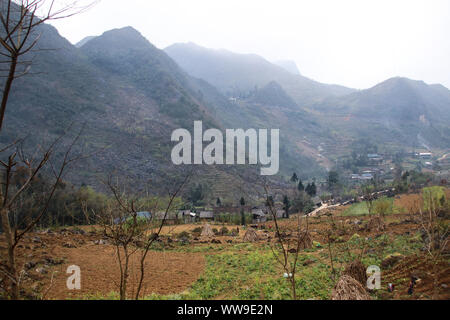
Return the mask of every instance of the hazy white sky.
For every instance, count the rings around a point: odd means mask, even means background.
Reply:
[[[101,0],[99,4],[81,15],[53,22],[63,36],[74,43],[89,35],[99,35],[108,30],[128,26],[136,28],[151,42],[161,49],[176,42],[193,42],[209,48],[222,48],[241,53],[256,53],[269,60],[290,59],[296,62],[301,73],[320,82],[340,84],[356,88],[366,88],[394,76],[403,76],[431,83],[441,83],[450,89],[450,0],[149,0]]]

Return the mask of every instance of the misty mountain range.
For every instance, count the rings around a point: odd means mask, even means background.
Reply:
[[[372,88],[360,91],[337,85],[323,84],[302,76],[295,64],[287,61],[272,63],[259,56],[238,54],[223,50],[212,50],[190,43],[173,45],[163,50],[156,48],[136,30],[130,27],[108,31],[97,37],[89,37],[74,46],[59,35],[54,26],[42,25],[38,47],[44,50],[33,53],[33,74],[18,79],[14,84],[1,143],[7,143],[16,137],[27,137],[27,145],[31,147],[59,136],[72,123],[85,125],[79,152],[100,151],[81,163],[66,178],[76,184],[84,183],[97,186],[99,176],[110,173],[126,176],[133,180],[138,187],[151,179],[156,191],[165,183],[164,174],[172,170],[177,173],[182,168],[173,168],[170,162],[171,132],[178,128],[192,129],[194,120],[202,120],[206,128],[277,128],[281,129],[280,152],[281,176],[289,176],[294,170],[303,178],[323,176],[339,156],[348,155],[352,141],[364,138],[388,148],[404,147],[425,142],[429,148],[450,149],[450,90],[440,85],[428,85],[423,82],[400,78],[390,79]],[[231,197],[243,186],[258,178],[258,169],[253,167],[201,166],[196,182],[208,183],[215,194]]]

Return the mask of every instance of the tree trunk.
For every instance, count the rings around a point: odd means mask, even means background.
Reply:
[[[244,210],[242,207],[241,212],[241,222],[242,226],[245,226],[246,224]]]
[[[19,279],[16,266],[15,256],[15,252],[14,236],[10,225],[8,209],[4,208],[1,211],[2,227],[4,231],[6,239],[8,251],[8,265],[10,276],[12,277],[11,282],[11,298],[15,300],[19,299],[19,286],[18,279]]]
[[[10,65],[8,77],[5,83],[1,104],[0,111],[0,132],[2,129],[5,113],[10,91],[12,86],[12,82],[14,81],[15,74],[18,60],[17,57],[12,57],[10,63]]]

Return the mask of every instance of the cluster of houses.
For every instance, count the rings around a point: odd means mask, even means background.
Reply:
[[[221,208],[222,210],[215,209],[211,210],[202,210],[197,212],[193,212],[190,210],[181,210],[174,212],[167,212],[169,213],[162,212],[152,213],[145,211],[138,213],[138,217],[149,218],[159,221],[165,220],[167,225],[182,224],[186,224],[200,222],[214,222],[223,214],[233,214],[240,213],[241,207],[235,207],[231,208]],[[251,213],[253,224],[262,223],[266,222],[272,218],[272,213],[268,207],[245,207],[244,210],[247,213]],[[277,207],[273,209],[277,219],[286,218],[286,212],[281,208]]]
[[[433,154],[428,152],[424,152],[426,153],[415,153],[415,157],[418,158],[425,160],[431,160],[433,156]]]
[[[375,178],[375,175],[379,175],[383,174],[383,170],[376,168],[374,169],[368,169],[363,171],[359,174],[352,174],[351,177],[352,180],[371,180]]]
[[[374,164],[379,164],[383,163],[384,159],[382,155],[376,154],[368,154],[367,156],[370,162]]]
[[[287,218],[286,213],[282,205],[277,203],[272,210],[268,207],[264,206],[257,207],[247,206],[222,206],[211,209],[200,209],[193,212],[190,210],[180,210],[173,212],[159,212],[153,213],[146,211],[138,212],[138,217],[141,218],[150,219],[160,221],[165,220],[166,225],[187,224],[201,222],[212,222],[217,221],[224,215],[240,214],[242,209],[247,214],[252,214],[252,223],[257,224],[266,222],[273,219],[273,214],[276,214],[276,218],[279,219]],[[311,199],[317,208],[323,205],[321,198],[317,196]],[[116,219],[115,223],[119,223],[121,219]]]
[[[367,169],[363,171],[360,173],[355,174],[351,174],[350,178],[353,180],[358,180],[365,181],[374,179],[375,175],[377,174],[381,174],[380,169],[376,168],[370,168],[372,169]],[[371,154],[367,154],[367,157],[369,161],[370,165],[372,165],[376,167],[382,164],[384,160],[384,158],[382,155],[375,153]]]
[[[351,177],[352,180],[371,180],[375,177],[374,176],[372,173],[368,172],[364,172],[361,174],[352,174]]]
[[[211,222],[216,221],[220,214],[224,214],[223,210],[201,211],[198,213],[194,213],[189,210],[179,210],[178,213],[178,218],[179,222],[184,223],[207,222]],[[253,223],[262,223],[267,221],[272,215],[268,208],[264,207],[260,208],[258,207],[248,208],[248,207],[243,210],[246,212],[251,212],[252,216]],[[277,218],[285,218],[285,211],[281,209],[275,209]],[[240,212],[241,208],[237,207],[227,211],[226,214],[231,214]]]

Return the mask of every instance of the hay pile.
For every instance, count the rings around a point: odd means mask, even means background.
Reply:
[[[258,241],[258,235],[256,231],[252,228],[249,228],[245,234],[243,240],[245,242],[254,242]]]
[[[201,236],[204,237],[213,237],[215,235],[213,231],[212,230],[211,226],[209,224],[205,224],[202,231]]]
[[[313,241],[309,232],[305,231],[300,234],[300,249],[309,249],[313,247]]]
[[[378,216],[374,217],[371,217],[369,221],[368,220],[367,229],[369,231],[373,231],[382,232],[386,230],[386,226],[382,218]]]
[[[344,271],[343,274],[351,277],[358,281],[361,285],[366,286],[367,284],[367,277],[366,268],[360,260],[356,260],[346,266]]]
[[[332,300],[371,300],[371,298],[364,287],[355,279],[347,275],[343,275],[339,280],[333,290],[332,295]]]

